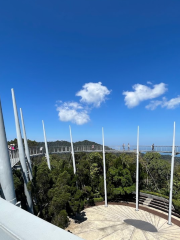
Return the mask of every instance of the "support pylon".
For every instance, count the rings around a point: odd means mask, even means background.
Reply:
[[[73,164],[74,174],[76,174],[76,167],[75,162],[74,151],[72,139],[71,127],[69,125],[70,132],[71,146],[71,152],[73,160]]]
[[[109,206],[107,204],[107,192],[106,177],[106,168],[105,157],[105,153],[104,138],[104,131],[102,126],[102,134],[103,148],[103,163],[104,177],[104,187],[105,201],[105,207]]]
[[[27,188],[27,184],[29,181],[28,177],[27,170],[26,162],[24,149],[22,140],[20,128],[18,115],[17,110],[16,102],[15,98],[14,91],[15,90],[11,89],[12,95],[13,106],[14,112],[15,122],[16,128],[17,138],[19,153],[19,157],[21,164],[22,168],[22,172],[24,183],[24,189],[27,200],[28,207],[28,211],[33,214],[33,205],[31,195]]]
[[[49,170],[50,169],[51,170],[50,160],[49,157],[49,153],[47,143],[46,135],[45,130],[44,121],[42,120],[43,129],[44,135],[45,146],[46,152],[46,156]]]
[[[137,153],[136,168],[136,211],[140,210],[138,209],[139,199],[139,127],[138,125],[137,134]]]
[[[173,180],[174,166],[174,162],[175,146],[175,121],[174,124],[173,139],[172,153],[171,166],[171,174],[170,183],[170,187],[169,202],[169,210],[168,219],[168,223],[169,225],[173,224],[171,222],[172,206],[172,201],[173,185]]]
[[[20,111],[22,126],[24,138],[24,143],[26,155],[28,162],[28,167],[30,180],[32,180],[33,176],[32,178],[32,169],[30,157],[28,145],[27,140],[25,128],[23,116],[22,110],[20,107]]]
[[[6,135],[4,123],[2,110],[1,105],[1,101],[0,103],[0,182],[4,198],[11,203],[15,205],[17,201],[16,198],[14,185],[12,172],[10,160],[7,143]]]

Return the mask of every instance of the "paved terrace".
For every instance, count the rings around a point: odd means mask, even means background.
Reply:
[[[150,240],[168,240],[166,239],[175,240],[180,240],[180,227],[174,224],[170,225],[167,224],[167,220],[158,216],[143,210],[135,211],[135,207],[131,207],[119,205],[108,205],[108,207],[102,206],[98,206],[90,208],[85,209],[76,219],[71,219],[69,227],[66,230],[71,232],[76,235],[86,240]]]

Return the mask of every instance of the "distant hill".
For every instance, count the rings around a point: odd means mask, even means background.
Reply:
[[[82,145],[86,146],[87,144],[88,146],[91,145],[102,146],[102,145],[95,142],[89,141],[87,140],[83,140],[85,141],[79,141],[74,143],[74,146],[78,146]]]
[[[52,141],[48,142],[48,146],[51,147],[67,146],[71,146],[71,143],[67,141],[61,140],[62,141],[56,140],[58,141]],[[74,146],[78,146],[82,145],[87,146],[91,145],[102,146],[102,145],[95,142],[90,141],[86,140],[83,141],[73,142]],[[38,142],[34,140],[33,141],[28,139],[28,145],[29,147],[36,146],[41,147],[39,146],[44,146],[44,142]],[[16,144],[17,146],[17,139],[15,138],[14,140],[8,141],[8,145],[11,144]],[[24,139],[22,137],[22,139],[24,143]]]
[[[71,145],[71,143],[67,141],[63,140],[59,140],[55,141],[48,141],[48,147],[70,147]],[[83,141],[73,142],[73,146],[75,147],[80,146],[90,146],[94,145],[94,149],[98,146],[102,146],[102,144],[98,144],[98,143],[91,141],[85,140]],[[45,143],[43,142],[38,142],[34,140],[33,141],[28,139],[27,142],[28,140],[28,146],[31,147],[44,147]],[[11,144],[19,145],[17,143],[17,139],[15,138],[16,139],[7,142],[8,145]],[[105,149],[108,150],[113,149],[106,146],[105,145]],[[24,140],[22,137],[23,142],[24,144]]]
[[[71,144],[70,142],[62,140],[61,141],[57,140],[58,141],[54,141],[48,142],[48,146],[51,147],[68,146],[72,145]],[[36,146],[44,146],[44,142],[37,142],[38,145]]]
[[[62,140],[60,141],[56,141],[48,142],[48,146],[51,147],[67,146],[71,146],[71,143],[67,141]],[[95,142],[90,141],[86,140],[83,141],[73,142],[74,146],[82,146],[80,145],[84,146],[91,145],[102,146],[102,145]],[[44,146],[44,142],[37,142],[37,146]]]

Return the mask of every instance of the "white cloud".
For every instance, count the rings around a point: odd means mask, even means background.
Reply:
[[[102,102],[106,100],[106,96],[110,94],[111,90],[108,90],[106,86],[102,86],[102,82],[94,83],[90,82],[85,84],[84,85],[80,91],[76,93],[76,96],[80,96],[81,97],[80,102],[82,102],[82,105],[77,102],[71,101],[73,102],[68,102],[56,101],[57,104],[55,105],[58,112],[58,114],[60,121],[66,121],[64,122],[70,121],[77,124],[77,125],[81,125],[86,123],[90,121],[90,119],[89,114],[90,110],[87,105],[88,104],[92,104],[93,107],[98,107],[100,106]]]
[[[86,109],[83,108],[83,106],[76,102],[64,102],[63,104],[61,100],[61,105],[59,106],[55,105],[57,106],[58,115],[60,120],[65,122],[70,121],[73,123],[76,123],[77,125],[81,125],[86,123],[91,120]]]
[[[179,104],[180,106],[180,96],[176,97],[178,98],[172,98],[172,99],[168,101],[165,99],[163,103],[163,106],[161,107],[167,107],[167,109],[172,109],[178,107]]]
[[[65,102],[64,105],[66,108],[70,108],[68,107],[75,109],[83,109],[83,108],[79,103],[75,102]]]
[[[106,96],[110,94],[111,90],[107,90],[109,89],[105,86],[104,85],[103,87],[101,82],[95,83],[89,82],[91,83],[86,83],[83,87],[83,89],[76,93],[76,96],[80,96],[81,97],[80,102],[83,102],[89,104],[93,104],[95,108],[96,107],[98,107],[102,104],[101,103],[105,101],[106,97]]]
[[[155,110],[159,105],[162,105],[162,101],[157,101],[159,100],[155,101],[151,101],[150,104],[147,105],[146,108],[151,110]]]
[[[152,82],[148,81],[147,80],[147,84],[153,85],[152,84]]]
[[[145,85],[137,84],[133,85],[133,87],[134,91],[125,91],[124,90],[123,95],[125,95],[125,106],[126,104],[128,108],[132,108],[140,104],[140,102],[150,99],[156,98],[163,94],[167,91],[166,84],[162,83],[158,84],[152,86],[154,87],[151,88]]]
[[[147,105],[146,108],[152,110],[156,109],[159,106],[163,107],[161,108],[173,109],[179,106],[180,104],[180,96],[176,97],[178,98],[173,98],[168,101],[165,97],[161,100],[163,101],[151,101],[150,104]]]

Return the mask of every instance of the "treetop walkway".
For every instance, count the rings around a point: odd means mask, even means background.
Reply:
[[[172,152],[172,146],[154,146],[154,150],[153,151],[151,146],[139,146],[139,152],[143,153],[150,152],[164,153],[171,154]],[[128,149],[129,148],[124,148],[124,150],[122,146],[105,146],[105,152],[108,153],[137,153],[137,146],[133,145]],[[99,145],[81,145],[77,146],[74,146],[74,151],[75,153],[82,152],[88,152],[86,153],[95,152],[102,152],[103,150],[103,146]],[[72,150],[71,146],[63,146],[51,147],[52,146],[48,147],[49,154],[61,154],[70,153],[73,151]],[[42,155],[46,155],[46,152],[44,147],[35,146],[33,147],[29,147],[29,149],[30,157],[34,157]],[[13,167],[20,161],[19,156],[19,151],[18,149],[16,150],[9,150],[9,152],[11,163],[11,167]],[[180,146],[175,146],[175,153],[176,155],[180,154]]]

